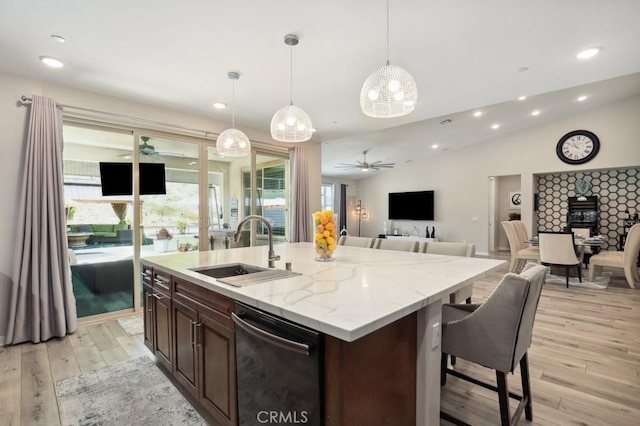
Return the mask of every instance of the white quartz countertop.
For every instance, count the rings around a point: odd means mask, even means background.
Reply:
[[[276,262],[276,268],[285,269],[285,262],[292,262],[292,270],[303,275],[235,288],[190,269],[208,266],[229,264],[238,262],[267,268],[267,246],[262,246],[233,249],[144,256],[141,261],[169,271],[174,275],[239,301],[343,340],[353,341],[420,309],[471,283],[503,265],[505,261],[488,259],[447,256],[338,246],[334,262],[318,262],[311,243],[286,243],[273,246],[281,260]]]

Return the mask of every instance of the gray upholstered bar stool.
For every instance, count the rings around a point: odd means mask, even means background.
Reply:
[[[376,238],[373,247],[374,249],[391,250],[397,251],[416,252],[418,251],[419,242],[415,240],[388,239],[388,238]]]
[[[442,308],[442,348],[441,385],[446,385],[446,375],[449,374],[497,392],[499,401],[501,421],[501,426],[516,425],[524,409],[526,420],[533,420],[527,352],[531,344],[533,325],[542,287],[545,281],[547,270],[545,266],[528,263],[520,274],[507,273],[493,292],[483,304],[445,304]],[[453,369],[446,368],[448,354],[495,370],[497,386],[483,382]],[[522,396],[509,392],[507,382],[507,373],[513,372],[519,362],[523,392]],[[510,414],[509,397],[521,400],[512,418]],[[442,411],[441,418],[456,424],[467,424]]]
[[[374,242],[374,238],[350,236],[342,236],[339,238],[338,245],[356,247],[371,248]]]

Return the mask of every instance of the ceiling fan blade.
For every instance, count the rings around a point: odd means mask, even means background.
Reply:
[[[353,169],[357,169],[362,167],[360,165],[348,164],[341,164],[334,166],[337,168]]]

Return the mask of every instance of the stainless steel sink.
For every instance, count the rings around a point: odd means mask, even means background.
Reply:
[[[302,274],[296,272],[277,269],[266,268],[240,263],[222,265],[211,267],[197,268],[191,269],[195,272],[200,273],[215,278],[220,282],[237,287],[245,286],[263,282],[281,279],[300,275]]]

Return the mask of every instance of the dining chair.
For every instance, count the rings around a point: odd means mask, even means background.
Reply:
[[[419,242],[415,240],[387,239],[389,238],[376,238],[373,247],[374,249],[391,250],[397,251],[416,252],[418,251]]]
[[[542,265],[553,267],[561,267],[565,269],[566,283],[566,287],[569,288],[569,272],[571,268],[577,268],[579,281],[582,282],[581,268],[582,262],[576,253],[576,249],[573,232],[562,232],[538,231],[539,245],[539,258]]]
[[[473,244],[458,242],[427,242],[422,246],[421,251],[423,253],[465,257],[473,257],[475,254],[475,245]],[[464,300],[470,304],[474,285],[470,284],[468,286],[458,290],[449,295],[449,303],[458,303]]]
[[[635,224],[629,230],[623,251],[604,251],[594,255],[589,259],[589,281],[595,281],[596,273],[601,274],[603,266],[623,269],[627,282],[631,288],[635,288],[635,283],[640,283],[640,275],[637,262],[640,249],[640,224]]]
[[[529,235],[525,224],[521,221],[514,220],[516,221],[505,221],[501,222],[507,236],[511,253],[510,272],[518,272],[528,260],[539,261],[539,253],[538,248],[529,246]]]
[[[347,246],[367,248],[371,248],[374,242],[374,238],[360,237],[354,236],[350,236],[341,236],[338,241],[338,245]]]
[[[593,251],[591,247],[587,245],[582,245],[578,247],[578,249],[585,267],[588,263],[588,261],[593,254]],[[570,231],[571,230],[574,234],[574,238],[581,238],[585,239],[590,238],[591,234],[591,228],[577,228],[571,227]]]
[[[442,340],[441,385],[445,386],[448,374],[497,392],[499,402],[501,422],[503,426],[516,424],[524,411],[527,420],[533,420],[532,402],[527,351],[531,344],[533,325],[542,287],[546,279],[547,267],[527,262],[520,274],[506,273],[494,291],[483,304],[445,304],[442,308]],[[447,368],[447,359],[449,355],[495,370],[497,386],[483,382],[459,371]],[[518,395],[508,391],[507,374],[512,373],[519,363],[523,394]],[[518,407],[511,418],[509,403],[509,397],[520,400]],[[442,411],[441,418],[456,424],[467,424]]]

